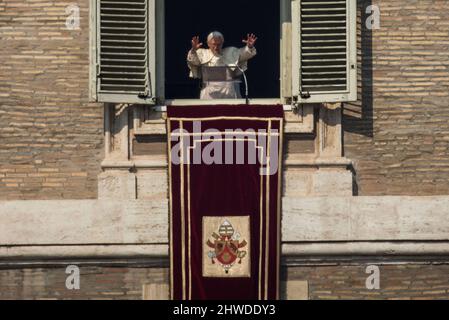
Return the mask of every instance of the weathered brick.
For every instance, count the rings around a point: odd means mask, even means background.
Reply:
[[[282,277],[286,280],[301,280],[308,281],[310,299],[377,299],[402,300],[449,299],[449,264],[422,264],[410,263],[406,265],[398,264],[380,265],[380,290],[367,290],[365,284],[367,275],[365,272],[366,264],[324,266],[316,265],[282,268]],[[169,274],[167,268],[127,267],[120,267],[80,266],[80,283],[81,289],[72,291],[65,288],[65,267],[38,268],[4,269],[0,270],[0,299],[101,299],[106,297],[113,299],[142,299],[142,285],[146,283],[169,283]],[[439,283],[426,283],[419,280],[430,275]],[[328,275],[346,279],[343,281],[329,283]]]
[[[344,150],[346,157],[354,160],[358,195],[444,195],[449,193],[449,151],[447,147],[447,134],[449,126],[449,83],[446,79],[449,75],[449,49],[447,21],[449,16],[449,2],[434,0],[413,1],[397,0],[393,1],[371,0],[358,1],[359,15],[368,4],[379,5],[381,13],[381,29],[370,31],[363,27],[358,45],[360,50],[359,65],[362,71],[359,81],[359,101],[346,107],[343,125],[344,131]]]
[[[36,0],[31,1],[7,0],[0,3],[0,104],[0,170],[11,170],[24,175],[19,183],[0,183],[0,199],[58,199],[66,196],[79,199],[96,198],[97,188],[96,177],[101,170],[100,165],[103,155],[103,108],[101,104],[89,103],[87,94],[89,65],[88,56],[89,49],[88,0],[79,1],[81,20],[81,31],[68,31],[65,25],[66,17],[65,8],[73,2]],[[70,195],[61,192],[61,181],[70,181]],[[36,184],[35,177],[44,177],[61,180],[48,180],[42,184]],[[43,174],[61,172],[58,176]]]

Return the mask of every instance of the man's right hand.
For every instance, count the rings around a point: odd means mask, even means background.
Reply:
[[[192,51],[196,51],[196,50],[201,48],[203,44],[204,43],[200,43],[199,36],[194,36],[196,37],[193,37],[191,42],[192,44]]]

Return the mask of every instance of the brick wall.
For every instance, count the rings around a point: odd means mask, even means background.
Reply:
[[[101,105],[88,103],[88,85],[89,55],[88,0],[76,1],[81,10],[81,30],[66,30],[65,22],[68,16],[64,9],[74,1],[22,0],[2,0],[0,4],[0,199],[55,199],[70,198],[75,199],[96,198],[97,190],[97,179],[103,154],[103,110]]]
[[[438,195],[449,194],[449,1],[437,0],[372,0],[359,1],[359,11],[364,10],[370,4],[378,5],[381,11],[381,25],[379,30],[370,31],[363,27],[359,46],[361,50],[361,88],[358,103],[346,105],[344,121],[344,150],[347,157],[354,160],[358,191],[359,195]],[[365,14],[361,20],[367,19]]]
[[[142,288],[143,284],[148,282],[157,283],[168,282],[168,269],[146,268],[99,267],[80,267],[80,290],[68,290],[65,283],[68,275],[65,273],[66,267],[58,268],[32,268],[0,270],[0,300],[9,299],[121,299],[119,300],[131,299],[135,300],[142,299]]]
[[[380,266],[380,290],[367,290],[365,284],[366,279],[369,275],[365,273],[366,265],[319,266],[293,267],[283,270],[282,280],[308,280],[309,292],[309,298],[314,300],[327,299],[449,299],[449,264],[421,265],[412,263],[405,265],[388,265]],[[67,290],[65,286],[66,276],[65,267],[47,268],[0,269],[0,299],[142,299],[142,287],[144,283],[168,283],[169,279],[168,269],[164,268],[100,267],[87,267],[80,266],[80,290]]]
[[[449,299],[449,265],[421,265],[410,263],[409,264],[389,265],[379,265],[380,273],[380,290],[368,290],[366,287],[366,279],[370,274],[365,273],[367,265],[319,266],[301,267],[289,268],[285,275],[285,279],[290,280],[307,280],[309,285],[309,299],[313,300],[340,299],[378,299],[376,300],[393,299],[407,300],[414,299]]]
[[[97,176],[103,156],[103,109],[101,105],[88,103],[88,0],[77,1],[81,9],[81,31],[66,30],[65,23],[67,16],[65,9],[72,1],[16,0],[3,0],[0,7],[0,199],[33,199],[96,198]],[[360,13],[370,4],[379,5],[381,12],[381,29],[371,31],[360,27],[360,64],[361,68],[360,102],[345,105],[344,130],[344,150],[347,157],[354,160],[358,195],[426,195],[449,194],[449,2],[442,0],[358,0]],[[360,26],[366,16],[360,18]]]

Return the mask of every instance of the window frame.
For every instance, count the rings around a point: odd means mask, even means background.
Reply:
[[[316,94],[310,99],[302,99],[299,94],[300,88],[300,63],[299,59],[300,47],[299,18],[300,0],[280,0],[280,83],[279,97],[250,99],[250,104],[282,104],[286,105],[348,102],[357,100],[357,51],[356,20],[356,0],[347,0],[348,12],[347,26],[348,42],[348,90],[340,93]],[[148,0],[148,59],[150,82],[150,96],[145,99],[138,97],[134,94],[112,93],[102,93],[98,91],[97,70],[99,66],[98,56],[99,39],[98,34],[100,21],[98,8],[99,0],[89,0],[90,11],[89,90],[89,97],[94,101],[108,103],[118,103],[141,104],[163,106],[169,105],[242,104],[246,103],[245,99],[223,99],[211,100],[189,99],[165,99],[165,7],[164,0]]]
[[[170,105],[181,105],[185,106],[194,105],[209,105],[232,104],[246,104],[245,98],[239,99],[217,99],[211,100],[191,99],[166,99],[165,94],[165,37],[160,35],[165,35],[165,9],[164,0],[156,0],[156,28],[159,30],[157,38],[157,56],[158,64],[157,77],[156,82],[157,86],[156,93],[157,99],[156,97],[157,104],[165,106]],[[251,104],[267,105],[278,104],[290,104],[291,96],[286,96],[282,93],[285,92],[284,86],[290,84],[285,84],[283,80],[287,77],[284,74],[286,68],[283,65],[284,55],[286,53],[281,42],[280,49],[280,60],[279,64],[280,72],[280,80],[279,97],[265,98],[250,98],[249,100]],[[280,0],[280,22],[281,26],[280,31],[280,37],[279,41],[284,41],[289,35],[284,33],[282,26],[283,24],[291,21],[289,9],[291,0]]]

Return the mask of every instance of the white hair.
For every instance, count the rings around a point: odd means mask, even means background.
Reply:
[[[208,42],[213,39],[219,39],[221,38],[224,43],[224,37],[222,33],[218,31],[214,31],[212,32],[208,35],[207,40]]]

